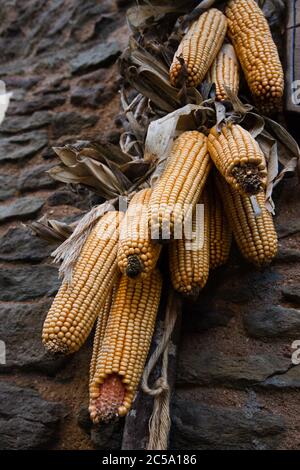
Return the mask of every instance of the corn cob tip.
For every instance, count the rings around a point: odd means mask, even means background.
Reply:
[[[64,342],[58,338],[55,338],[51,340],[44,340],[43,343],[46,350],[46,351],[55,356],[64,355],[70,354],[71,352],[68,345]]]
[[[254,195],[263,189],[262,181],[260,172],[257,166],[250,163],[243,166],[238,166],[232,169],[232,174],[236,180],[238,184],[245,193],[250,195]]]
[[[231,186],[241,193],[249,196],[257,194],[266,187],[267,179],[267,169],[264,155],[259,145],[249,132],[238,124],[228,123],[219,129],[216,126],[210,130],[208,138],[208,147],[211,157],[220,173]]]
[[[191,287],[191,289],[189,291],[182,293],[183,297],[184,297],[189,300],[194,301],[198,298],[199,294],[200,294],[201,288],[199,285],[198,285]]]
[[[133,255],[129,256],[128,255],[127,262],[126,275],[131,278],[136,278],[144,269],[144,265],[139,256]]]
[[[98,424],[100,422],[108,422],[125,414],[123,408],[127,408],[123,406],[125,395],[125,387],[121,378],[116,374],[112,374],[105,379],[103,383],[99,385],[98,390],[99,393],[97,397],[92,398],[89,407],[90,416],[94,424]]]
[[[149,236],[148,217],[148,210],[149,202],[152,192],[151,188],[147,188],[139,191],[135,194],[130,202],[129,206],[120,230],[121,234],[119,242],[117,258],[120,272],[131,278],[143,278],[149,275],[155,267],[159,257],[161,248],[158,244],[154,244]]]

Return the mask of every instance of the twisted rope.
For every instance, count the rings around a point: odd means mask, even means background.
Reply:
[[[153,411],[149,421],[149,438],[147,450],[166,450],[168,447],[168,440],[171,423],[170,414],[170,388],[168,382],[168,358],[170,346],[170,338],[173,332],[176,323],[178,311],[175,304],[175,294],[172,288],[169,293],[164,324],[164,329],[162,337],[160,341],[148,362],[144,371],[141,385],[143,392],[155,398],[154,399]],[[162,361],[161,376],[155,382],[151,389],[148,383],[149,377],[162,355]]]

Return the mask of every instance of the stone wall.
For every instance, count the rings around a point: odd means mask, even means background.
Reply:
[[[128,34],[124,14],[127,1],[63,0],[2,0],[0,16],[0,75],[13,95],[6,119],[0,129],[0,339],[6,343],[7,365],[0,365],[0,449],[63,449],[120,448],[123,422],[96,429],[92,428],[86,411],[87,403],[88,366],[91,352],[91,339],[74,357],[53,360],[44,352],[40,339],[41,327],[52,297],[58,288],[57,270],[51,263],[50,253],[55,248],[36,238],[21,225],[44,214],[67,221],[73,220],[93,204],[93,198],[87,191],[75,192],[51,180],[45,171],[57,162],[51,146],[80,139],[94,139],[103,135],[117,143],[120,132],[114,121],[119,111],[118,75],[115,61],[127,42]],[[280,236],[280,253],[272,267],[262,272],[257,271],[245,264],[234,249],[230,264],[214,273],[197,304],[184,305],[182,341],[180,349],[176,392],[173,400],[171,448],[188,449],[243,448],[247,449],[300,448],[300,420],[296,413],[300,375],[300,369],[291,365],[291,341],[300,338],[299,290],[300,282],[300,251],[298,245],[300,225],[300,198],[295,178],[284,183],[277,195],[277,225]]]
[[[14,92],[7,116],[0,129],[0,287],[0,339],[6,343],[6,365],[0,365],[0,448],[21,449],[41,448],[82,449],[97,447],[120,447],[122,423],[106,428],[105,432],[91,431],[86,412],[88,400],[87,394],[88,370],[91,351],[91,341],[73,358],[53,360],[44,352],[40,338],[43,320],[59,284],[56,267],[51,263],[50,253],[55,248],[33,236],[22,224],[34,220],[44,214],[67,221],[73,220],[93,204],[93,197],[86,191],[77,193],[55,182],[44,172],[58,162],[51,146],[80,139],[95,139],[100,136],[108,137],[113,143],[119,140],[119,131],[114,123],[119,111],[118,78],[116,60],[127,42],[128,32],[125,22],[125,2],[86,0],[27,0],[2,0],[0,16],[0,79],[5,81],[7,90]]]

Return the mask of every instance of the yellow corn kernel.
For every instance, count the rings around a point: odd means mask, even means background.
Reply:
[[[129,411],[140,381],[151,342],[160,300],[162,281],[159,271],[155,269],[144,279],[133,280],[122,275],[108,319],[107,326],[101,346],[98,352],[95,371],[90,386],[90,403],[89,410],[93,422],[107,421],[117,416],[123,416]]]
[[[236,95],[238,95],[239,85],[239,67],[238,62],[233,46],[230,44],[224,44],[219,52],[212,65],[207,75],[207,81],[210,83],[215,83],[216,89],[216,100],[221,101],[228,99],[226,88],[227,87]]]
[[[211,157],[219,171],[227,181],[231,185],[242,194],[254,195],[266,187],[267,173],[265,158],[263,153],[258,144],[248,131],[236,124],[230,123],[222,126],[220,131],[214,126],[210,131],[208,138],[208,149]]]
[[[172,283],[175,290],[189,297],[196,298],[201,290],[205,285],[207,281],[209,273],[209,253],[210,249],[209,238],[209,229],[210,225],[209,218],[209,200],[205,189],[199,203],[203,205],[204,210],[203,219],[197,220],[197,211],[195,210],[192,217],[192,239],[186,237],[173,241],[169,246],[169,267]]]
[[[65,282],[61,286],[45,319],[42,335],[42,339],[46,349],[53,353],[69,354],[78,350],[86,340],[101,309],[105,302],[105,295],[112,287],[119,275],[116,257],[119,237],[119,224],[123,217],[123,213],[112,211],[106,213],[95,226],[88,238],[80,254],[73,272],[72,282],[69,284]]]
[[[179,85],[184,66],[187,73],[187,86],[192,87],[198,86],[204,78],[209,68],[221,47],[225,38],[227,27],[227,22],[225,17],[219,10],[212,8],[202,14],[191,26],[183,38],[175,54],[170,70],[170,81],[173,86]]]
[[[277,253],[277,236],[272,216],[265,207],[265,193],[263,192],[251,197],[256,199],[256,204],[260,212],[256,216],[250,197],[242,195],[231,186],[218,174],[216,180],[219,193],[222,198],[227,217],[231,227],[234,237],[243,256],[250,262],[258,267],[261,267],[270,263]]]
[[[150,236],[148,222],[148,208],[151,195],[151,188],[141,190],[135,194],[130,203],[128,209],[120,227],[120,237],[118,251],[118,264],[122,273],[132,278],[143,277],[149,274],[155,267],[159,257],[161,249],[160,245],[153,243]]]
[[[210,179],[208,191],[209,197],[209,205],[210,235],[209,239],[210,241],[210,256],[209,261],[210,265],[210,269],[214,269],[226,263],[228,259],[231,245],[232,233],[228,222],[226,216],[222,202],[214,183],[213,179]]]
[[[99,312],[97,320],[96,327],[93,344],[93,349],[91,361],[90,366],[90,384],[93,379],[95,373],[97,362],[98,355],[102,344],[107,325],[108,319],[109,314],[116,294],[118,283],[116,283],[106,297],[105,302],[102,306]]]
[[[226,8],[225,12],[228,22],[228,28],[229,36],[234,46],[237,55],[239,59],[251,92],[257,104],[261,111],[267,114],[271,114],[281,109],[284,86],[284,78],[283,71],[277,49],[272,37],[268,23],[262,11],[254,0],[231,0]]]
[[[187,131],[180,135],[173,145],[172,151],[167,161],[166,166],[160,178],[152,190],[151,199],[150,197],[148,215],[152,238],[156,238],[165,241],[173,238],[177,227],[182,227],[185,211],[192,211],[200,197],[210,170],[212,165],[207,148],[207,139],[205,135],[196,131]]]

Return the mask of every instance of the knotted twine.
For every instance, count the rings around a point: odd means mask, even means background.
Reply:
[[[147,450],[166,450],[168,447],[168,440],[171,423],[170,414],[170,387],[168,381],[168,358],[171,343],[170,339],[176,323],[179,309],[174,290],[170,288],[164,322],[164,328],[162,337],[150,358],[146,366],[143,374],[141,386],[143,391],[150,396],[154,397],[154,402],[152,414],[149,421],[149,440],[147,446]],[[148,383],[149,377],[161,356],[162,356],[161,376],[155,382],[151,389]]]

